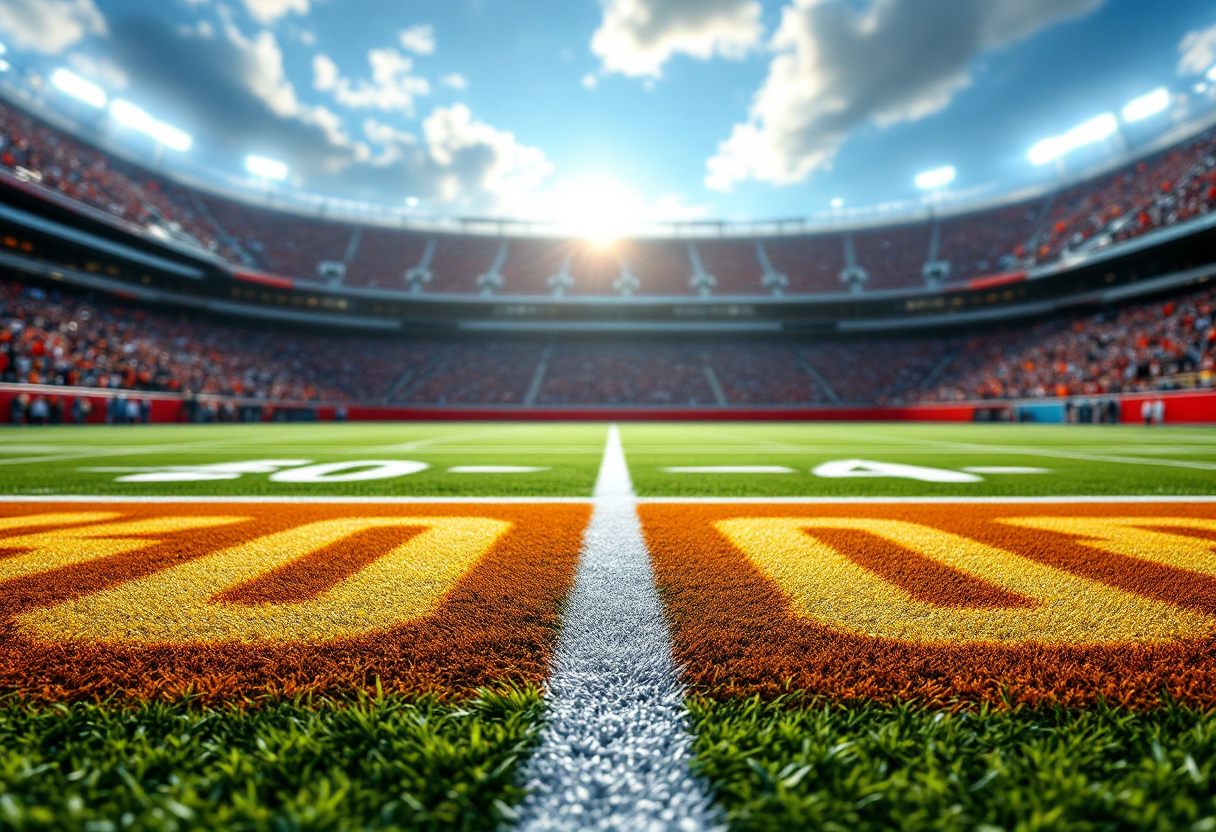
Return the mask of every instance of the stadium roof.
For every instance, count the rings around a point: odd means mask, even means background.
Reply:
[[[407,5],[384,0],[190,0],[153,4],[138,0],[12,1],[0,6],[1,82],[27,92],[106,140],[190,175],[258,193],[306,193],[381,204],[423,217],[472,215],[559,222],[590,236],[609,236],[644,222],[803,217],[860,207],[1001,194],[1051,183],[1062,174],[1146,147],[1178,122],[1204,116],[1215,106],[1216,14],[1201,4],[1153,4],[1150,14],[1139,0],[763,0],[608,0],[561,3],[428,0]],[[924,174],[954,168],[954,178],[926,190]]]

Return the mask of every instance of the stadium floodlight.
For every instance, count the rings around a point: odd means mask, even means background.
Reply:
[[[141,108],[124,99],[115,99],[110,106],[110,114],[117,121],[123,125],[147,134],[159,143],[175,150],[186,151],[192,146],[193,140],[191,136],[180,130],[156,119]]]
[[[101,108],[106,105],[108,98],[104,90],[96,84],[67,69],[59,68],[53,72],[50,79],[53,86],[65,94],[83,102],[95,108]]]
[[[1042,140],[1031,147],[1028,156],[1032,164],[1039,165],[1056,160],[1079,147],[1106,139],[1118,131],[1118,121],[1112,113],[1105,113],[1088,120],[1061,135]]]
[[[953,182],[956,176],[956,169],[952,166],[946,166],[923,172],[915,177],[915,183],[917,187],[926,190],[935,190],[946,186]]]
[[[1165,87],[1160,87],[1132,100],[1122,110],[1122,115],[1124,122],[1131,123],[1146,119],[1167,109],[1170,103],[1170,93]]]
[[[1214,65],[1207,71],[1206,76],[1209,81],[1216,82],[1216,65]]]
[[[836,209],[842,208],[844,204],[844,200],[838,197],[831,199],[830,204],[831,208]]]
[[[257,155],[248,155],[245,162],[246,170],[250,173],[262,179],[276,181],[284,180],[289,172],[286,164],[269,158]]]
[[[10,70],[12,65],[5,60],[0,58],[0,72],[6,72]]]

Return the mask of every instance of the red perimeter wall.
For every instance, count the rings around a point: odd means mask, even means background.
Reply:
[[[977,410],[1005,410],[1016,402],[994,402],[912,405],[892,407],[739,408],[552,407],[388,407],[347,405],[347,419],[351,421],[709,421],[847,421],[974,422]],[[0,424],[9,424],[11,399],[18,395],[59,397],[64,404],[64,419],[69,422],[72,399],[80,395],[92,403],[89,424],[105,423],[106,400],[117,395],[152,401],[151,421],[158,423],[185,422],[183,397],[172,394],[8,384],[0,384]],[[1131,394],[1121,397],[1121,422],[1139,423],[1142,402],[1160,398],[1165,404],[1165,422],[1181,424],[1216,423],[1216,391]],[[271,421],[275,411],[300,411],[308,407],[297,403],[269,403],[235,399],[236,404],[252,404],[265,408],[262,421]],[[320,421],[332,421],[337,405],[313,407]],[[222,397],[205,397],[205,401],[226,402]]]

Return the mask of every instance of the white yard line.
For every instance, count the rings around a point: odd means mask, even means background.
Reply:
[[[961,451],[968,451],[980,454],[984,453],[1035,456],[1064,459],[1150,466],[1169,467],[1216,471],[1216,462],[1208,462],[1151,458],[1124,457],[1104,454],[1092,454],[1029,446],[1019,447],[929,439],[920,439],[924,445],[951,448]],[[891,438],[880,434],[861,434],[865,438],[882,440]],[[875,448],[875,455],[881,455],[881,448]]]
[[[584,504],[592,501],[586,497],[450,496],[408,496],[386,497],[362,496],[270,496],[253,494],[245,496],[218,496],[32,494],[28,495],[0,495],[0,503],[131,503],[256,504],[260,503],[293,504]],[[1197,503],[1216,502],[1216,495],[1172,496],[1154,495],[1066,496],[1036,497],[997,496],[899,497],[782,496],[764,497],[706,497],[684,496],[634,498],[635,504],[887,504],[985,504],[1043,503],[1048,504],[1083,503]]]
[[[716,815],[704,790],[690,773],[691,745],[684,709],[684,693],[671,653],[670,638],[637,514],[631,481],[616,426],[611,426],[595,490],[593,514],[585,536],[582,557],[566,612],[549,687],[548,722],[539,745],[524,769],[529,794],[521,807],[521,829],[530,832],[545,830],[677,830],[684,832],[715,828]]]

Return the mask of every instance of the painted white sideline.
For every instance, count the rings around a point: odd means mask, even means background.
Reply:
[[[523,775],[530,793],[521,807],[521,830],[676,830],[688,832],[716,828],[715,813],[704,790],[690,774],[691,744],[683,707],[684,693],[671,652],[670,639],[636,510],[636,503],[618,429],[611,426],[594,493],[594,508],[557,648],[548,697],[548,723]]]

